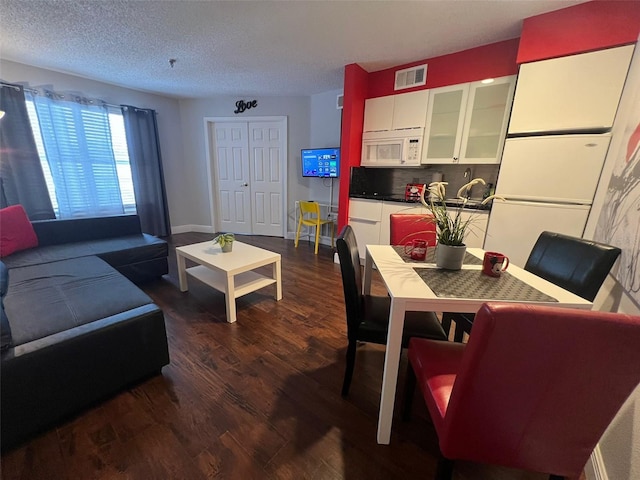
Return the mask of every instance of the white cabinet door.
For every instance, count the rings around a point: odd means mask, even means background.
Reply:
[[[509,114],[515,88],[515,76],[494,79],[491,83],[475,82],[471,83],[461,144],[460,163],[500,163],[502,149],[506,136]]]
[[[506,141],[496,189],[496,193],[510,199],[533,200],[552,202],[566,202],[590,204],[593,200],[611,138],[610,134],[599,134],[595,135],[560,135],[511,138]]]
[[[464,241],[465,245],[470,248],[482,248],[484,243],[489,217],[489,212],[480,210],[464,210],[461,215],[463,221],[470,221],[465,234]]]
[[[494,79],[491,83],[475,82],[433,89],[430,95],[422,160],[423,164],[461,163],[480,164],[500,163],[515,84],[515,75]]]
[[[430,91],[425,138],[422,161],[423,164],[445,163],[451,163],[459,161],[459,154],[464,123],[464,117],[469,89],[469,83],[438,88]]]
[[[413,128],[424,128],[426,120],[429,93],[428,89],[419,91],[368,99],[365,102],[365,108],[363,128],[363,132],[380,131]]]
[[[366,244],[380,244],[380,227],[382,211],[382,202],[377,200],[357,199],[350,199],[349,204],[349,224],[353,229],[358,245],[360,259],[364,259],[366,251]]]
[[[484,249],[490,251],[495,251],[506,254],[514,264],[523,267],[536,241],[541,233],[546,230],[578,237],[582,236],[590,209],[590,206],[578,205],[567,205],[544,203],[507,201],[494,201],[491,211]]]
[[[394,108],[394,100],[393,96],[387,96],[383,97],[373,98],[365,100],[365,105],[363,129],[364,132],[375,131],[381,131],[390,130],[392,127],[393,114]]]
[[[410,128],[425,127],[429,95],[429,90],[423,90],[395,95],[393,95],[394,101],[392,125],[392,129],[405,129]]]
[[[509,134],[536,132],[608,128],[612,126],[615,115],[628,70],[634,46],[629,45],[599,51],[523,64],[520,68],[509,128]]]

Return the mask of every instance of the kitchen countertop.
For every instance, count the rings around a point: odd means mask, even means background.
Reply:
[[[376,200],[412,204],[418,204],[420,201],[406,200],[404,194],[400,195],[396,194],[363,193],[350,193],[349,197],[352,198]],[[487,211],[491,210],[491,204],[481,205],[482,199],[469,199],[463,208],[471,210],[485,210]],[[445,202],[447,206],[457,207],[460,204],[461,200],[455,199],[450,199]]]

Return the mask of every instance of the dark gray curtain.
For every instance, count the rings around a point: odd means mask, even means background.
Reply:
[[[133,182],[137,212],[140,218],[142,228],[144,232],[158,236],[168,236],[170,232],[170,225],[160,150],[156,114],[155,110],[143,109],[130,106],[122,106],[129,156],[131,164]]]
[[[20,203],[24,208],[30,220],[53,219],[55,215],[47,188],[44,175],[38,154],[26,107],[23,86],[2,84],[0,88],[0,109],[6,113],[0,121],[0,206],[3,207]]]

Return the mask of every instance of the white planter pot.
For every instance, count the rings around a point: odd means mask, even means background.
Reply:
[[[466,250],[466,245],[459,246],[455,246],[440,244],[438,244],[436,248],[436,266],[439,268],[451,270],[461,270]]]

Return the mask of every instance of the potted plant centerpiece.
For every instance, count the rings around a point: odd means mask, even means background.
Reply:
[[[235,237],[233,233],[222,233],[217,236],[213,239],[213,243],[219,244],[223,252],[231,252],[233,244]]]
[[[420,196],[421,203],[431,212],[435,219],[437,240],[436,255],[436,267],[452,270],[458,270],[462,268],[466,247],[464,240],[467,230],[471,225],[474,219],[472,215],[465,219],[462,214],[464,208],[468,201],[468,194],[472,187],[478,184],[487,185],[483,178],[476,178],[460,188],[456,195],[457,205],[453,207],[448,207],[446,201],[446,187],[449,182],[433,182],[423,189]],[[482,206],[497,198],[503,198],[492,195],[482,200]],[[425,190],[430,193],[429,199],[425,201]]]

